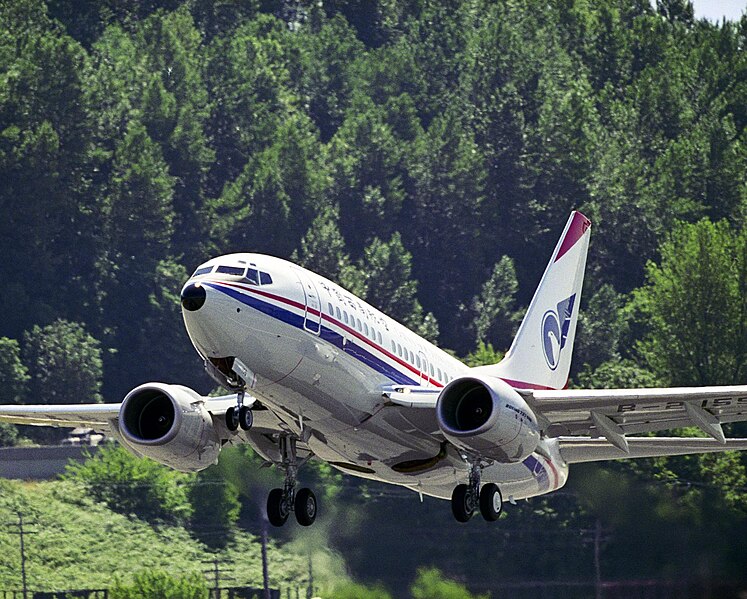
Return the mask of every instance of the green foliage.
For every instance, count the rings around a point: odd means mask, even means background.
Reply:
[[[35,403],[64,404],[89,403],[101,402],[102,359],[100,343],[88,333],[82,324],[59,319],[44,327],[36,325],[24,335],[23,346],[23,356],[30,373],[29,395]]]
[[[182,522],[188,519],[192,513],[193,508],[189,501],[189,492],[194,480],[193,476],[174,471],[147,458],[136,457],[120,445],[112,445],[101,448],[96,454],[82,463],[71,463],[66,469],[65,479],[79,483],[84,486],[91,497],[98,501],[103,502],[112,510],[125,515],[134,514],[150,522]]]
[[[648,332],[636,347],[647,366],[669,385],[707,385],[730,384],[744,378],[747,361],[747,233],[733,231],[726,222],[714,223],[704,220],[695,224],[679,226],[660,247],[661,262],[647,264],[647,284],[636,292],[630,309],[641,313],[637,320],[647,323]]]
[[[1,401],[92,401],[102,395],[116,400],[141,380],[171,380],[207,388],[181,323],[178,293],[189,271],[211,254],[247,250],[291,256],[383,308],[425,336],[455,350],[473,364],[496,362],[507,345],[569,209],[582,208],[595,224],[575,354],[573,380],[582,386],[611,387],[740,382],[745,376],[745,228],[747,217],[744,23],[696,22],[691,4],[683,0],[596,2],[577,0],[514,2],[453,2],[329,0],[324,2],[230,1],[90,2],[19,0],[0,3],[0,275],[0,336],[23,340],[20,362],[16,343],[0,338]],[[742,509],[743,459],[725,455],[645,463],[633,472],[643,480],[688,478],[698,485],[677,497],[691,507],[682,522],[704,511],[733,523]],[[270,471],[248,482],[244,471],[261,460],[228,454],[224,472],[247,498],[278,482]],[[692,535],[720,549],[718,560],[741,573],[744,566],[718,537],[740,539],[714,522],[714,535],[699,529]],[[545,503],[528,514],[555,523],[575,521],[577,508],[565,505],[553,515]],[[651,492],[659,516],[646,516],[647,528],[671,521],[667,494]],[[672,571],[671,563],[650,554],[626,572]],[[383,541],[376,556],[381,569],[413,571],[408,560],[387,561],[390,548]],[[371,564],[356,536],[345,554],[361,573]],[[366,529],[366,511],[354,506],[343,513],[352,530]],[[634,514],[621,520],[620,536],[641,527]],[[595,511],[622,503],[625,495],[593,505]],[[523,561],[500,560],[519,575]],[[182,496],[177,511],[185,518],[190,503]],[[226,497],[221,514],[229,521],[232,501]],[[688,225],[705,217],[730,223]],[[333,493],[346,496],[346,486],[332,482]],[[397,518],[389,537],[404,536]],[[680,555],[662,542],[662,556]],[[637,556],[624,555],[615,564],[630,564]],[[337,480],[315,469],[311,478]],[[542,563],[557,564],[547,551]],[[3,443],[14,442],[7,427]]]
[[[366,300],[390,316],[398,320],[425,337],[434,340],[439,333],[434,319],[425,320],[422,307],[416,297],[417,282],[412,279],[411,268],[412,257],[403,244],[399,233],[395,233],[388,243],[377,239],[364,249],[364,255],[359,268],[364,277],[365,292],[362,294]]]
[[[21,352],[19,344],[16,340],[2,337],[0,340],[0,404],[15,404],[24,402],[28,391],[28,383],[30,379],[27,368],[21,361]]]
[[[391,599],[391,595],[383,588],[379,586],[372,587],[368,587],[361,584],[353,583],[347,583],[347,584],[334,588],[331,592],[325,595],[328,599]]]
[[[492,344],[507,349],[512,341],[522,315],[516,311],[515,299],[518,285],[513,261],[508,256],[503,256],[495,265],[489,278],[483,285],[481,292],[473,301],[473,310],[475,314],[472,323],[478,345]]]
[[[471,367],[496,364],[503,358],[503,353],[494,349],[491,343],[486,343],[482,341],[478,341],[477,348],[465,357],[464,362]]]
[[[472,595],[464,585],[448,579],[436,568],[422,568],[418,570],[417,577],[410,587],[410,591],[413,599],[488,599],[489,595]]]
[[[26,564],[28,580],[37,589],[42,586],[47,589],[106,588],[118,580],[120,586],[129,586],[133,574],[146,570],[155,570],[175,576],[198,574],[208,567],[202,563],[218,558],[222,568],[228,568],[238,583],[261,586],[262,576],[261,545],[257,536],[237,528],[229,546],[215,553],[193,538],[186,529],[162,524],[154,527],[140,519],[115,512],[83,493],[78,484],[57,481],[36,483],[0,480],[0,510],[4,526],[0,530],[0,588],[20,588],[20,555],[15,515],[19,509],[23,512],[25,523],[34,534],[27,537]],[[308,572],[308,556],[304,553],[296,553],[291,547],[280,547],[272,538],[268,545],[269,564],[282,564],[282,568],[270,567],[271,584],[274,588],[305,585]],[[344,577],[328,579],[315,570],[317,584],[339,583]]]
[[[117,581],[108,592],[113,599],[205,599],[208,595],[208,586],[203,576],[196,572],[176,577],[164,571],[152,569],[142,571],[135,574],[132,582],[128,583]]]
[[[197,474],[195,481],[190,487],[188,496],[192,511],[189,525],[195,536],[211,548],[221,548],[226,546],[232,537],[239,515],[241,505],[238,499],[238,490],[233,484],[223,478],[216,468],[212,467]]]

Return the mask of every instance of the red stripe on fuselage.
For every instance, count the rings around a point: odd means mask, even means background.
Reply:
[[[357,331],[324,313],[313,309],[293,300],[248,286],[239,284],[222,281],[208,281],[212,283],[231,287],[239,289],[243,291],[253,293],[291,306],[299,310],[306,310],[315,316],[321,316],[321,318],[339,327],[370,346],[402,366],[420,378],[423,373],[403,360],[372,341]],[[437,387],[444,387],[442,383],[426,375],[426,380]]]

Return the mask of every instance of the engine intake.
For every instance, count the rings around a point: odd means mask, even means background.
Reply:
[[[536,449],[540,436],[535,415],[520,395],[504,381],[491,377],[477,375],[457,378],[447,385],[440,394],[436,407],[438,423],[443,434],[452,444],[471,454],[505,463],[522,461]]]
[[[147,383],[136,388],[127,395],[121,406],[119,416],[119,428],[124,444],[138,455],[142,455],[181,471],[188,472],[203,470],[217,461],[221,446],[212,418],[204,406],[205,398],[187,387],[157,383]]]

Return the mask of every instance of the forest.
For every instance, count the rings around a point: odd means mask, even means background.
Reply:
[[[471,364],[494,362],[506,351],[570,210],[581,209],[594,223],[574,359],[571,386],[622,387],[735,384],[747,382],[747,22],[697,20],[689,0],[300,0],[0,0],[0,403],[120,402],[128,390],[145,381],[177,382],[207,393],[212,387],[183,329],[178,298],[182,284],[203,260],[225,252],[254,251],[288,258],[329,277]],[[329,543],[345,554],[352,574],[366,582],[411,578],[419,565],[435,565],[463,581],[515,578],[539,560],[548,579],[591,572],[589,548],[573,536],[599,519],[611,530],[604,565],[610,575],[745,580],[747,559],[739,550],[747,533],[747,455],[722,454],[688,458],[645,460],[572,470],[568,493],[513,509],[495,528],[466,532],[447,520],[447,505],[393,497],[391,503],[363,500],[392,493],[326,474],[356,524],[330,532]],[[426,523],[434,550],[419,551],[411,534],[394,550],[389,537]],[[54,435],[0,425],[0,446]],[[513,558],[487,575],[479,563]],[[393,559],[368,569],[369,557],[383,552]],[[728,436],[747,436],[747,426],[731,425]],[[362,530],[372,533],[365,547],[355,540]],[[547,549],[574,544],[561,556]]]

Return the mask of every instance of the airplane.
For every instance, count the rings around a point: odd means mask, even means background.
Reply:
[[[222,255],[199,265],[181,291],[182,316],[189,336],[211,377],[230,393],[219,398],[206,397],[185,386],[155,382],[138,385],[118,404],[0,406],[0,421],[45,426],[88,427],[115,436],[129,450],[181,471],[199,471],[215,463],[224,444],[248,443],[261,458],[285,471],[284,485],[268,492],[267,517],[273,526],[282,526],[292,513],[301,526],[311,526],[319,512],[315,495],[309,488],[297,489],[297,472],[310,458],[321,460],[348,474],[405,487],[419,494],[450,500],[455,520],[467,523],[478,511],[486,521],[497,521],[505,503],[553,492],[564,485],[574,463],[747,449],[747,439],[726,439],[721,424],[747,420],[747,386],[595,390],[567,389],[591,227],[589,219],[575,210],[569,217],[509,351],[498,364],[471,368],[326,278],[280,258],[253,253]],[[694,425],[708,435],[701,438],[635,436]]]

